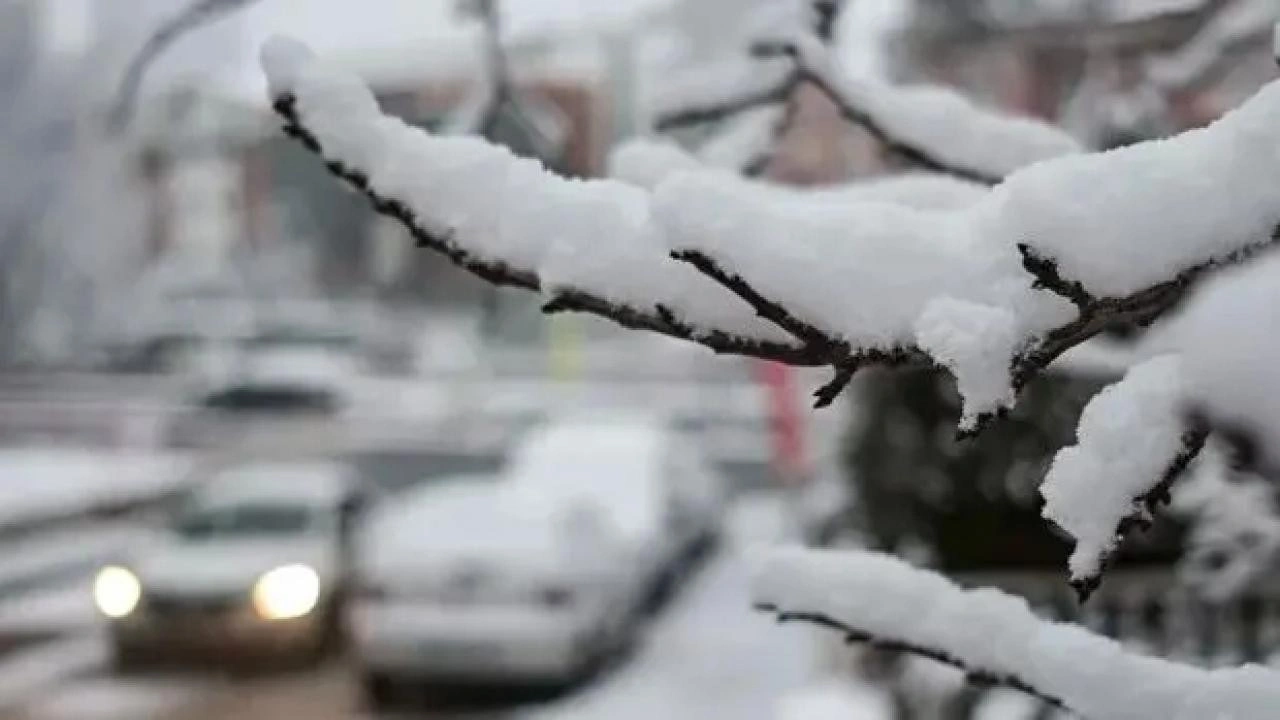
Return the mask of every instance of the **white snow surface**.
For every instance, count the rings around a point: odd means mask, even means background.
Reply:
[[[1046,500],[1041,514],[1075,538],[1076,544],[1068,562],[1073,580],[1098,575],[1105,557],[1115,550],[1117,542],[1117,527],[1122,518],[1135,511],[1135,499],[1155,488],[1183,446],[1181,438],[1184,432],[1181,364],[1177,356],[1163,355],[1133,367],[1122,380],[1102,390],[1086,406],[1079,421],[1076,444],[1059,450],[1039,491]]]
[[[1034,337],[1069,319],[1074,311],[1065,301],[1048,293],[1034,291],[1012,244],[999,243],[1000,205],[989,192],[973,205],[949,210],[917,209],[896,201],[793,203],[798,194],[779,194],[709,173],[679,173],[662,183],[654,194],[655,213],[674,249],[698,249],[749,280],[755,288],[830,335],[848,340],[853,347],[883,349],[921,344],[945,354],[947,364],[967,372],[966,416],[974,417],[1008,398],[1007,389],[992,387],[1009,366],[1013,354]],[[999,371],[976,367],[975,363],[999,359]],[[975,343],[997,341],[996,346],[980,348]]]
[[[1153,328],[1149,344],[1165,352],[1177,352],[1183,361],[1188,402],[1205,409],[1214,420],[1241,426],[1254,434],[1263,463],[1275,468],[1280,460],[1280,408],[1275,373],[1280,361],[1280,254],[1270,252],[1267,256],[1237,268],[1224,270],[1201,285],[1187,302],[1184,310]]]
[[[818,187],[811,189],[787,189],[804,198],[831,202],[836,204],[854,202],[883,202],[903,205],[919,209],[957,209],[973,205],[987,195],[989,189],[981,184],[940,174],[924,172],[907,172],[894,175],[873,177],[837,185]]]
[[[297,110],[322,145],[326,157],[365,171],[380,191],[409,205],[428,229],[445,234],[480,257],[539,274],[546,291],[575,287],[649,312],[659,301],[699,328],[720,329],[751,337],[785,340],[784,333],[756,318],[749,308],[686,265],[670,261],[652,218],[647,192],[617,180],[579,181],[556,176],[534,161],[517,158],[505,149],[471,137],[434,137],[381,114],[371,93],[356,77],[316,60],[303,45],[277,37],[264,45],[262,57],[274,93],[290,91],[297,97]]]
[[[1011,406],[1014,400],[1008,361],[1022,344],[1014,314],[1006,309],[948,297],[940,297],[930,301],[917,321],[915,332],[919,346],[950,370],[957,380],[957,387],[964,401],[964,408],[959,427],[972,428],[977,420],[976,413]]]
[[[1280,706],[1280,684],[1274,671],[1254,665],[1208,671],[1125,651],[1117,642],[1091,633],[1075,625],[1044,621],[1034,615],[1025,601],[992,589],[965,590],[933,572],[916,569],[891,556],[868,552],[783,548],[770,551],[758,563],[753,579],[752,601],[792,612],[816,613],[882,639],[891,639],[942,652],[972,668],[1001,677],[1018,678],[1092,720],[1148,720],[1154,716],[1171,720],[1261,720],[1274,717],[1275,708]]]
[[[672,174],[683,171],[697,171],[706,167],[701,160],[672,141],[658,138],[636,137],[620,143],[611,150],[608,158],[606,172],[609,177],[626,182],[647,190],[651,190]]]

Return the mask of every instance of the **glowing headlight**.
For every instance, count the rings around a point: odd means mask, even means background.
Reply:
[[[129,570],[119,566],[109,566],[102,569],[95,578],[93,592],[95,603],[101,613],[109,618],[118,619],[126,617],[136,609],[141,599],[142,591],[141,584],[136,575]]]
[[[320,593],[320,582],[317,573],[311,568],[304,565],[289,565],[276,568],[262,575],[254,586],[252,593],[252,600],[255,611],[262,618],[268,620],[284,620],[302,617],[311,612],[317,605]]]

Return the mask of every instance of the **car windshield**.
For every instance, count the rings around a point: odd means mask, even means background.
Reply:
[[[301,506],[280,504],[244,504],[232,506],[192,508],[180,515],[175,525],[175,530],[181,537],[191,540],[241,536],[276,535],[292,535],[305,532],[312,525],[312,514],[309,509]]]

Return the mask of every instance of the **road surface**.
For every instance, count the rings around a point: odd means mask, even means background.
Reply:
[[[647,630],[644,641],[633,656],[608,673],[559,697],[512,703],[496,689],[481,709],[453,701],[447,704],[425,703],[412,717],[445,718],[463,715],[472,718],[500,717],[514,720],[645,719],[696,720],[717,716],[742,720],[773,720],[784,696],[811,680],[816,656],[813,630],[779,625],[748,608],[747,565],[750,547],[776,539],[785,531],[781,504],[772,496],[752,496],[737,504],[732,517],[730,539],[724,550],[701,570]],[[28,702],[5,717],[26,720],[275,720],[282,717],[315,720],[355,720],[370,717],[361,711],[350,668],[340,660],[302,675],[244,680],[203,675],[131,677],[113,676],[106,668],[101,637],[81,627],[43,661],[88,664],[72,677],[34,692]],[[5,663],[0,663],[0,690],[4,688]]]

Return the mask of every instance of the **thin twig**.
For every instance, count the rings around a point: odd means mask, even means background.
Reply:
[[[822,613],[784,610],[769,604],[756,605],[757,610],[773,613],[780,622],[806,622],[843,633],[847,642],[868,644],[872,648],[915,655],[947,665],[962,671],[968,681],[987,687],[1002,687],[1022,692],[1052,706],[1066,710],[1071,710],[1062,700],[1035,687],[1027,681],[1015,675],[1001,675],[985,670],[972,668],[961,658],[956,657],[940,649],[925,647],[898,639],[878,637],[861,629],[855,628]]]
[[[719,283],[750,305],[759,315],[792,334],[806,346],[827,349],[830,358],[843,358],[849,354],[848,343],[834,339],[823,331],[794,315],[778,302],[768,299],[741,276],[722,268],[715,260],[698,250],[674,250],[669,254],[673,259],[688,263],[705,275]]]
[[[959,165],[936,156],[931,151],[897,135],[874,115],[838,89],[835,83],[817,69],[805,63],[798,48],[794,43],[782,41],[756,42],[752,48],[752,54],[758,57],[789,57],[796,65],[801,79],[817,88],[832,102],[847,121],[862,128],[890,153],[919,168],[986,185],[997,185],[1004,177],[993,175],[984,171]]]
[[[754,90],[743,95],[700,106],[693,106],[661,116],[654,124],[659,133],[685,127],[719,121],[748,110],[767,105],[777,104],[787,100],[795,85],[795,79],[789,75],[783,82]]]

